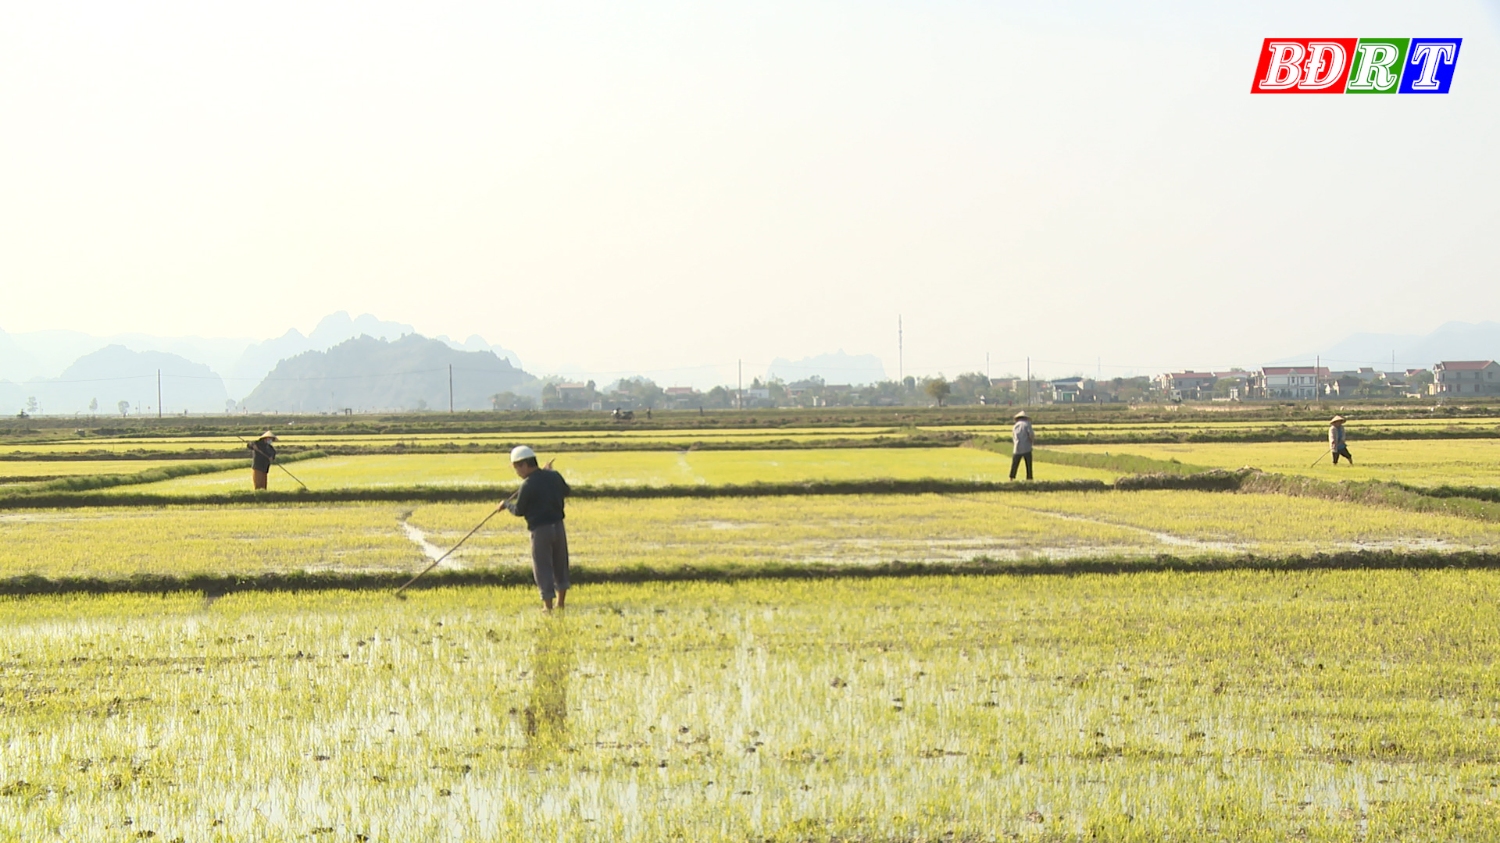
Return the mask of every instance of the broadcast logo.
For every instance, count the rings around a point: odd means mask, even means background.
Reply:
[[[1462,42],[1460,38],[1265,38],[1251,94],[1447,94],[1450,90]]]

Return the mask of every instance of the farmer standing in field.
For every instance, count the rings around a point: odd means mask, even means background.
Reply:
[[[512,500],[508,499],[500,504],[500,510],[508,509],[513,515],[525,518],[531,535],[533,571],[546,611],[552,611],[555,597],[557,609],[563,609],[569,582],[569,556],[564,520],[564,500],[571,490],[561,474],[551,469],[552,460],[544,467],[539,467],[536,455],[530,447],[522,445],[511,450],[512,468],[524,481]]]
[[[1352,456],[1347,448],[1345,430],[1344,426],[1346,419],[1339,414],[1331,419],[1328,436],[1330,449],[1334,465],[1337,465],[1341,455],[1352,467],[1353,461]]]
[[[1013,457],[1009,476],[1012,481],[1016,479],[1017,471],[1020,463],[1024,459],[1026,470],[1026,477],[1028,481],[1033,479],[1033,456],[1034,432],[1028,415],[1023,411],[1014,415],[1015,423],[1013,429]]]
[[[271,431],[267,431],[255,441],[247,444],[247,448],[253,452],[252,465],[252,481],[254,490],[267,490],[267,485],[269,468],[276,455],[276,450],[272,443],[278,439]]]

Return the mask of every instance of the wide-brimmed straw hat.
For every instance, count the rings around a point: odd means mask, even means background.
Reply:
[[[1015,414],[1014,419],[1029,419],[1029,416],[1024,412],[1019,412]]]
[[[267,431],[258,438],[258,441],[265,440],[269,439],[274,441],[279,439],[276,435],[270,431]]]
[[[1330,424],[1342,424],[1346,422],[1346,419],[1340,415],[1336,415],[1331,419]]]

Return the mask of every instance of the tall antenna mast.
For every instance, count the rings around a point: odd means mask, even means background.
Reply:
[[[898,314],[898,381],[904,385],[904,357],[902,317]]]

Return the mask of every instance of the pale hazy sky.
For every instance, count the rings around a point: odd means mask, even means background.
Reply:
[[[997,374],[1031,354],[1050,375],[1124,367],[1255,365],[1360,331],[1422,333],[1447,320],[1499,319],[1500,73],[1496,2],[1080,3],[799,1],[743,3],[7,3],[0,7],[0,329],[268,337],[342,309],[412,323],[425,334],[480,335],[518,352],[533,372],[568,364],[621,372],[743,360],[758,373],[770,359],[839,350],[880,355],[894,376],[896,315],[905,318],[906,373],[980,369],[989,351]],[[1250,96],[1259,45],[1264,36],[1458,36],[1465,39],[1450,96]]]

